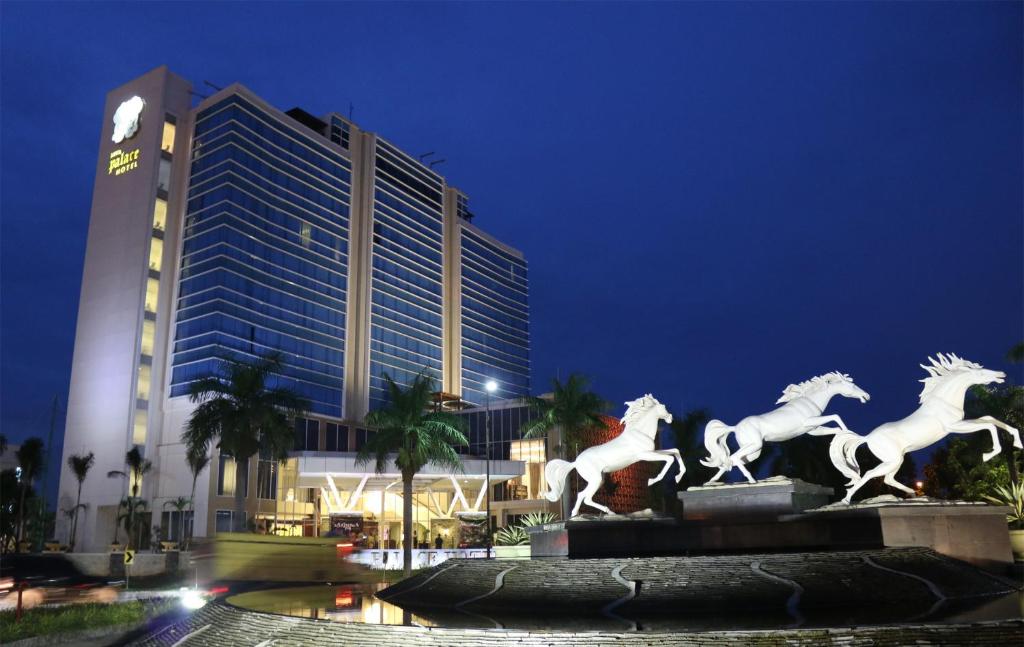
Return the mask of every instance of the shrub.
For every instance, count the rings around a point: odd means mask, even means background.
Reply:
[[[996,486],[993,490],[995,496],[985,495],[984,498],[993,503],[999,505],[1009,506],[1011,509],[1007,516],[1007,520],[1011,529],[1024,529],[1024,481],[1007,485]]]

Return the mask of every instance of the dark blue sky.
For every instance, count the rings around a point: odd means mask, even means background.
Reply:
[[[1024,338],[1022,178],[1022,3],[380,4],[4,4],[2,16],[2,431],[13,440],[46,434],[51,397],[66,401],[81,272],[104,97],[108,90],[163,63],[195,84],[241,82],[283,110],[299,104],[315,114],[355,106],[354,119],[413,153],[435,151],[448,161],[438,169],[469,194],[478,225],[525,251],[530,263],[534,384],[539,392],[555,374],[584,371],[601,394],[617,403],[650,390],[675,412],[703,405],[727,421],[770,408],[784,385],[831,369],[847,371],[874,397],[866,406],[848,400],[833,407],[860,433],[915,409],[925,355],[951,350],[988,366],[1003,368],[1006,349]]]

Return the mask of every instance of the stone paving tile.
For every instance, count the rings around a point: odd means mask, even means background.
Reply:
[[[664,647],[712,647],[746,645],[755,647],[836,645],[845,647],[924,645],[931,646],[995,646],[1020,645],[1024,639],[1024,621],[1015,621],[946,625],[917,625],[762,631],[729,631],[702,633],[677,633],[508,631],[471,629],[437,629],[337,623],[284,617],[246,611],[216,602],[161,632],[147,636],[132,644],[142,647],[201,647],[206,645],[222,647],[307,647],[327,645],[377,646],[406,645],[417,647],[494,647],[500,645],[517,645],[524,647],[586,645],[625,647],[641,646]]]

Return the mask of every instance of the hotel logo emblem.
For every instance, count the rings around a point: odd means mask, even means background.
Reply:
[[[114,128],[112,137],[112,141],[117,144],[134,136],[138,130],[141,112],[145,104],[144,100],[137,96],[134,96],[120,104],[113,116]]]

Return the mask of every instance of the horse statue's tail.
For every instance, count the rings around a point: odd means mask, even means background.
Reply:
[[[856,449],[867,440],[866,438],[849,431],[840,431],[834,436],[829,449],[829,456],[834,466],[845,476],[850,480],[848,485],[852,485],[860,476],[860,469],[856,457]]]
[[[546,499],[552,502],[558,501],[562,493],[564,482],[569,472],[575,467],[574,463],[559,459],[554,459],[547,462],[545,469],[545,478],[548,488],[544,495]]]
[[[705,426],[704,437],[704,442],[709,455],[706,459],[701,459],[700,463],[706,467],[713,468],[720,468],[728,466],[730,453],[727,443],[728,434],[734,431],[734,427],[729,426],[718,420],[712,420]]]

